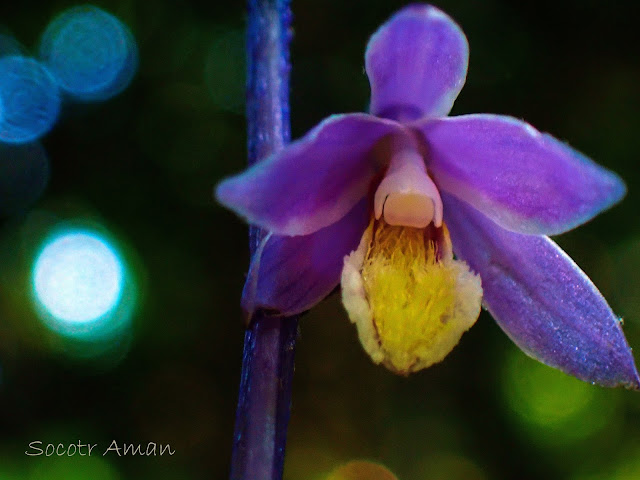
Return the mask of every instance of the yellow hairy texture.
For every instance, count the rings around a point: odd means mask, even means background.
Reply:
[[[371,238],[361,265],[360,275],[368,308],[366,315],[355,312],[348,312],[358,327],[363,344],[373,358],[397,373],[406,374],[429,366],[442,360],[458,342],[463,332],[472,326],[479,314],[482,291],[479,277],[470,272],[466,263],[452,259],[448,234],[444,226],[442,241],[437,244],[425,234],[425,229],[389,225],[383,221],[375,223],[377,228],[367,231]],[[362,337],[373,331],[377,342]],[[367,321],[373,323],[373,329],[362,328]]]

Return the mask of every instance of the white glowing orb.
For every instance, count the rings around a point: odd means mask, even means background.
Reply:
[[[93,233],[77,231],[63,234],[55,238],[46,245],[37,258],[33,273],[33,286],[37,299],[50,315],[61,321],[76,324],[91,322],[100,318],[111,311],[119,302],[123,288],[123,266],[115,251],[102,239]]]

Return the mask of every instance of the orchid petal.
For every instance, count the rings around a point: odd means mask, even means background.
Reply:
[[[582,224],[620,200],[625,194],[625,185],[617,175],[597,165],[591,160],[549,135],[540,133],[528,124],[510,117],[485,114],[475,114],[418,122],[414,126],[422,133],[427,144],[427,166],[440,188],[469,203],[507,230],[521,233],[551,235],[561,233]]]
[[[484,293],[484,303],[500,327],[529,356],[585,381],[612,387],[619,386],[640,389],[640,382],[631,351],[626,341],[618,318],[614,314],[603,297],[583,271],[548,237],[519,234],[505,230],[464,202],[449,194],[443,193],[445,221],[449,228],[455,253],[481,276]]]
[[[371,114],[399,120],[414,120],[423,116],[435,117],[447,115],[465,82],[468,62],[468,43],[460,27],[448,16],[437,8],[427,5],[411,5],[401,10],[379,28],[369,41],[365,55],[366,70],[371,86]]]
[[[258,163],[239,175],[226,179],[217,186],[216,195],[219,202],[246,218],[248,222],[257,225],[278,235],[308,235],[337,221],[347,214],[356,203],[367,194],[372,180],[382,166],[373,159],[372,150],[375,143],[388,134],[405,131],[401,125],[393,121],[381,119],[365,114],[331,115],[301,139],[292,143],[281,151]]]
[[[312,234],[304,236],[284,236],[270,235],[264,239],[254,257],[243,293],[242,305],[249,318],[256,309],[264,309],[276,314],[293,315],[309,309],[329,294],[339,283],[344,257],[356,249],[369,220],[369,199],[362,199],[347,215],[337,222]]]

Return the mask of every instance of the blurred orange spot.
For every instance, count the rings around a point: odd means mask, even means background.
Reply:
[[[379,464],[367,461],[351,461],[333,471],[327,478],[327,480],[398,480],[396,476],[385,467]]]

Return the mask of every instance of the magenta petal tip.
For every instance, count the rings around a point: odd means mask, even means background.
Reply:
[[[548,237],[515,233],[505,230],[469,205],[448,194],[443,194],[446,221],[450,231],[455,254],[464,260],[481,276],[484,293],[484,303],[500,327],[528,355],[548,365],[559,369],[584,381],[610,387],[622,386],[631,389],[640,389],[640,380],[631,349],[626,340],[618,317],[614,314],[604,298],[584,272]]]

